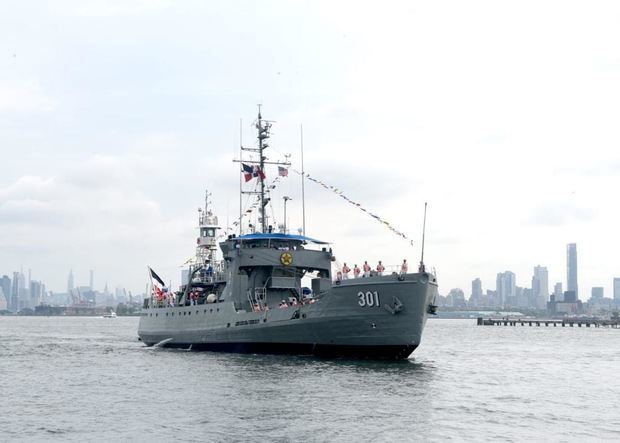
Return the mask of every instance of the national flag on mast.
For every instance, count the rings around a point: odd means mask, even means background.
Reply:
[[[162,279],[156,274],[154,270],[148,267],[150,276],[151,278],[151,282],[153,290],[153,294],[157,299],[161,301],[164,297],[164,289],[166,285]]]
[[[265,180],[266,176],[262,170],[259,165],[254,165],[254,177],[258,177],[262,180]]]
[[[154,270],[149,267],[149,270],[151,278],[158,282],[163,288],[165,285],[164,281],[156,274]]]
[[[259,165],[249,165],[242,162],[242,172],[244,175],[245,182],[251,181],[253,177],[259,177],[263,181],[266,177]]]
[[[242,163],[242,172],[244,175],[245,182],[246,182],[250,181],[253,177],[253,167],[249,165]]]
[[[278,166],[278,175],[283,177],[287,177],[288,175],[288,169],[280,166]]]

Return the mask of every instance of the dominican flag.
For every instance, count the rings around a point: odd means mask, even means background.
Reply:
[[[244,175],[245,182],[246,182],[250,181],[253,177],[253,170],[252,166],[242,163],[242,172]]]
[[[260,177],[261,180],[264,180],[266,177],[260,166],[256,165],[249,165],[242,163],[242,172],[244,175],[245,183],[251,180],[255,177]]]
[[[283,177],[287,177],[288,175],[288,169],[280,166],[278,166],[278,175]]]

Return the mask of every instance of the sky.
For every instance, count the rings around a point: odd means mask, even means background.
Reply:
[[[579,297],[587,301],[592,286],[604,286],[606,296],[612,296],[612,277],[620,277],[620,207],[614,197],[620,186],[620,3],[612,1],[509,1],[261,2],[147,1],[4,1],[0,22],[0,274],[28,268],[53,291],[65,292],[70,268],[78,285],[88,285],[88,270],[95,269],[95,288],[123,286],[137,293],[145,290],[148,266],[178,285],[181,265],[194,254],[198,210],[208,188],[222,228],[231,227],[239,212],[239,146],[255,144],[253,126],[259,102],[265,119],[274,120],[269,160],[280,161],[289,153],[293,168],[301,170],[300,133],[303,126],[305,172],[336,188],[410,237],[412,245],[346,201],[312,182],[305,182],[307,235],[331,242],[339,263],[417,263],[420,259],[424,203],[428,202],[425,262],[436,270],[442,295],[459,286],[469,296],[473,278],[480,277],[484,289],[495,289],[496,274],[508,270],[516,273],[517,285],[530,288],[534,265],[547,266],[550,285],[566,281],[566,244],[578,243]],[[287,207],[288,224],[294,230],[302,226],[301,178],[293,172],[273,191],[273,217],[281,224],[284,195],[292,198]],[[268,182],[278,173],[272,167],[266,171]]]

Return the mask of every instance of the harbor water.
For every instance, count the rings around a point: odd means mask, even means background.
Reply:
[[[308,357],[207,353],[146,347],[137,340],[137,318],[35,317],[0,317],[0,433],[2,441],[344,441],[544,440],[564,441],[591,440],[620,440],[620,329],[604,328],[479,327],[474,320],[429,319],[421,345],[407,362],[382,362],[320,359]]]

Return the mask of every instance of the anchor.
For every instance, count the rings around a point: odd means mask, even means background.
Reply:
[[[395,296],[393,296],[393,306],[386,304],[384,306],[385,309],[392,314],[395,315],[403,311],[404,307],[401,301]]]

